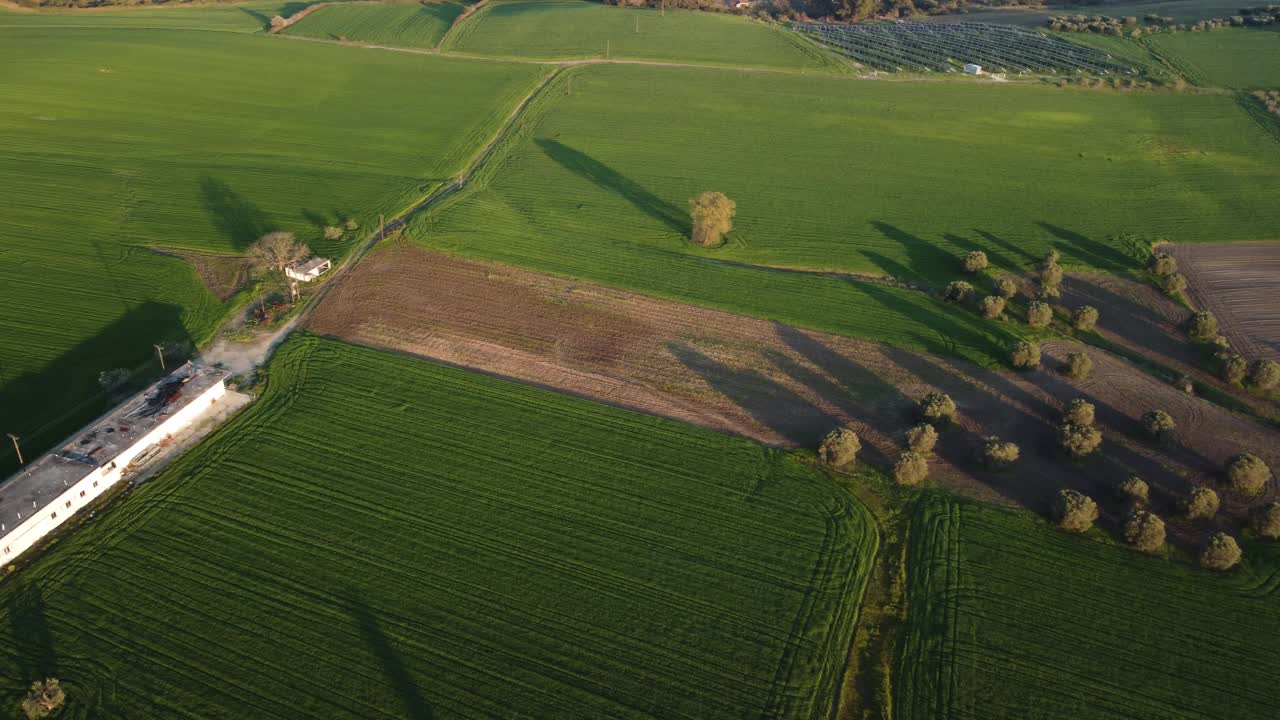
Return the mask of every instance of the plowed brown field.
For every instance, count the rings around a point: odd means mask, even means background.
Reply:
[[[1250,359],[1265,358],[1280,359],[1280,281],[1280,242],[1242,242],[1225,244],[1174,244],[1165,247],[1177,258],[1180,270],[1188,279],[1188,292],[1194,306],[1212,311],[1218,319],[1221,331],[1241,354]]]

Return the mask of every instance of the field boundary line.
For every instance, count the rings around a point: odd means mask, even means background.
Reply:
[[[437,50],[442,50],[446,42],[451,36],[456,28],[482,8],[488,6],[488,0],[478,0],[480,1],[465,8],[462,13],[456,18],[446,30],[434,47]]]

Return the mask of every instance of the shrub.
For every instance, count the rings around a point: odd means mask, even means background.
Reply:
[[[1150,553],[1156,552],[1163,546],[1165,539],[1165,524],[1159,517],[1150,511],[1142,510],[1134,510],[1127,518],[1123,528],[1123,532],[1125,541],[1139,550]]]
[[[1166,294],[1173,296],[1181,294],[1185,292],[1187,287],[1187,282],[1185,277],[1181,274],[1176,272],[1166,276],[1162,280],[1161,287]]]
[[[1011,442],[1002,442],[997,436],[990,436],[986,440],[982,453],[984,462],[990,467],[995,468],[1003,467],[1013,463],[1019,458],[1020,454],[1018,446]]]
[[[1177,259],[1168,253],[1158,252],[1152,256],[1150,263],[1150,268],[1152,272],[1158,276],[1165,277],[1169,276],[1177,272]]]
[[[1079,331],[1086,332],[1094,330],[1099,317],[1099,313],[1097,309],[1091,306],[1082,306],[1073,312],[1071,320],[1073,328]]]
[[[1228,352],[1219,352],[1215,357],[1218,363],[1220,377],[1232,384],[1242,384],[1247,375],[1248,371],[1248,362],[1239,354]]]
[[[1259,509],[1254,519],[1255,528],[1262,537],[1270,539],[1280,539],[1280,502],[1273,502]]]
[[[989,264],[988,259],[985,252],[978,250],[967,252],[963,259],[963,267],[966,272],[973,273],[978,273],[987,268]]]
[[[1149,436],[1154,439],[1161,439],[1176,429],[1176,425],[1173,418],[1166,412],[1162,410],[1150,410],[1142,416],[1140,421],[1143,431]]]
[[[706,191],[699,194],[689,201],[692,224],[692,240],[699,245],[712,246],[719,244],[723,236],[732,229],[732,219],[736,213],[736,203],[722,193],[713,191]]]
[[[922,423],[907,431],[906,437],[908,448],[913,452],[923,455],[929,454],[935,447],[938,437],[936,429],[928,423]]]
[[[60,685],[60,681],[55,677],[33,682],[26,696],[22,702],[22,709],[28,720],[40,720],[49,716],[60,708],[65,703],[65,694]]]
[[[990,319],[995,319],[1002,316],[1006,302],[1004,298],[993,295],[984,297],[980,303],[980,311],[983,318]]]
[[[953,400],[946,393],[932,392],[922,398],[918,405],[921,418],[931,424],[945,423],[954,421],[957,412],[957,408]]]
[[[345,230],[350,231],[354,231],[358,229],[359,225],[357,221],[353,218],[349,218],[344,222],[343,226]]]
[[[335,241],[341,239],[344,232],[342,228],[334,226],[325,226],[323,233],[325,240]]]
[[[1083,532],[1088,530],[1098,518],[1098,509],[1093,499],[1075,490],[1064,489],[1059,491],[1054,506],[1054,513],[1059,527],[1070,532]]]
[[[964,281],[952,281],[944,288],[943,295],[943,299],[948,302],[956,303],[960,303],[964,302],[973,290],[972,285]]]
[[[1040,351],[1036,344],[1026,341],[1017,341],[1010,350],[1010,361],[1014,368],[1025,369],[1037,367],[1040,363]]]
[[[1060,253],[1055,249],[1050,249],[1043,258],[1042,265],[1044,267],[1057,264],[1060,260]]]
[[[1149,488],[1147,483],[1135,475],[1131,475],[1119,484],[1118,489],[1122,497],[1126,498],[1136,504],[1146,504],[1149,499]]]
[[[995,286],[996,294],[1006,299],[1010,299],[1016,295],[1018,287],[1017,283],[1011,278],[1007,277],[1003,277],[996,281]]]
[[[1074,379],[1081,380],[1086,379],[1091,373],[1093,366],[1092,360],[1086,353],[1080,352],[1073,352],[1068,354],[1066,365],[1064,371],[1066,375]]]
[[[1241,549],[1234,538],[1221,531],[1213,535],[1202,551],[1200,557],[1200,564],[1207,569],[1225,571],[1235,566],[1241,559]]]
[[[895,480],[898,484],[906,486],[916,486],[926,478],[928,471],[928,463],[924,455],[910,450],[902,453],[894,465],[893,472]]]
[[[1042,286],[1051,286],[1056,287],[1060,285],[1064,274],[1061,266],[1055,263],[1051,263],[1044,266],[1041,271],[1040,278]]]
[[[1052,320],[1053,316],[1052,308],[1046,303],[1039,301],[1033,301],[1028,305],[1027,316],[1028,325],[1034,328],[1043,328],[1048,326]]]
[[[1199,342],[1209,342],[1218,336],[1218,324],[1215,316],[1210,311],[1198,311],[1190,318],[1187,329],[1188,335],[1192,340]]]
[[[1227,476],[1234,490],[1246,496],[1256,496],[1262,491],[1271,476],[1271,471],[1264,461],[1250,453],[1240,453],[1230,459],[1227,465]]]
[[[1095,406],[1082,398],[1076,398],[1069,403],[1063,414],[1062,421],[1065,424],[1072,424],[1084,426],[1090,426],[1094,424],[1095,418]]]
[[[1254,362],[1249,366],[1248,377],[1251,384],[1259,389],[1270,390],[1280,386],[1280,363],[1269,359],[1262,359]]]
[[[1193,488],[1180,504],[1188,519],[1203,519],[1212,518],[1218,511],[1220,504],[1219,497],[1215,491],[1206,487],[1198,486]]]
[[[1061,426],[1059,431],[1060,445],[1072,458],[1083,458],[1095,452],[1101,444],[1102,438],[1100,431],[1096,427],[1066,423]]]
[[[856,461],[856,456],[862,446],[856,432],[848,428],[837,428],[826,435],[820,444],[818,451],[820,461],[832,467],[843,467]]]
[[[279,15],[276,15],[271,17],[269,21],[270,27],[274,30],[278,30],[288,25],[288,21],[283,17]]]

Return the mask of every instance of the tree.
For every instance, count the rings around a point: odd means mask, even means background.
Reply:
[[[1264,390],[1270,390],[1280,386],[1280,363],[1269,359],[1261,359],[1255,361],[1250,365],[1248,375],[1250,383],[1256,388]]]
[[[1164,544],[1166,532],[1163,520],[1150,511],[1136,509],[1128,515],[1123,528],[1124,540],[1142,552],[1156,553]]]
[[[1055,249],[1050,249],[1044,256],[1042,262],[1042,267],[1046,267],[1058,264],[1060,260],[1060,253]]]
[[[1092,359],[1085,353],[1081,352],[1073,352],[1068,354],[1066,365],[1064,371],[1066,375],[1074,379],[1081,380],[1087,379],[1091,372],[1093,367]]]
[[[1177,259],[1168,253],[1158,252],[1151,257],[1150,268],[1155,275],[1165,277],[1169,276],[1177,272]]]
[[[344,232],[342,228],[334,226],[325,226],[323,233],[325,240],[335,241],[341,239],[343,236]]]
[[[950,423],[954,421],[957,412],[957,408],[953,400],[946,393],[932,392],[920,399],[918,407],[920,416],[924,421],[934,425]]]
[[[856,461],[856,456],[862,446],[856,432],[850,429],[841,427],[831,431],[822,441],[818,450],[819,459],[824,463],[833,467],[843,467]]]
[[[273,232],[265,235],[250,248],[251,257],[260,266],[269,270],[283,273],[285,269],[309,257],[310,252],[306,245],[299,242],[291,232]]]
[[[1062,268],[1055,262],[1046,264],[1043,268],[1040,275],[1040,283],[1041,287],[1040,292],[1041,296],[1045,298],[1052,298],[1060,296],[1060,287],[1064,274]]]
[[[1040,352],[1037,345],[1028,341],[1018,341],[1012,347],[1010,351],[1010,360],[1013,367],[1020,369],[1027,369],[1037,367],[1040,363]]]
[[[1043,328],[1048,326],[1052,320],[1053,314],[1052,309],[1047,303],[1039,301],[1033,301],[1028,305],[1027,316],[1028,325],[1034,328]]]
[[[1270,469],[1263,460],[1249,453],[1241,453],[1232,457],[1228,462],[1226,470],[1231,486],[1238,492],[1247,496],[1255,496],[1261,493],[1271,476]]]
[[[1012,278],[1006,277],[1002,277],[995,282],[996,294],[1006,299],[1012,298],[1016,295],[1018,287],[1016,282]]]
[[[1280,502],[1272,502],[1260,509],[1255,516],[1254,521],[1255,528],[1262,537],[1270,539],[1280,539]]]
[[[344,229],[348,231],[354,231],[358,229],[359,225],[357,221],[352,218],[348,218],[343,225]]]
[[[1099,514],[1095,501],[1089,497],[1075,490],[1065,489],[1059,491],[1054,504],[1054,514],[1060,528],[1072,532],[1080,533],[1088,530],[1097,519]]]
[[[1099,317],[1099,313],[1097,309],[1091,306],[1086,305],[1076,309],[1073,313],[1071,321],[1074,329],[1083,332],[1088,332],[1094,330]]]
[[[1174,419],[1166,412],[1162,410],[1150,410],[1141,417],[1140,423],[1144,432],[1153,439],[1162,439],[1175,430],[1176,426]]]
[[[1202,486],[1197,486],[1192,488],[1186,497],[1182,499],[1181,506],[1188,519],[1203,519],[1212,518],[1218,511],[1220,503],[1217,493],[1212,489]]]
[[[1149,488],[1147,483],[1135,475],[1131,475],[1119,484],[1118,489],[1122,497],[1126,498],[1137,505],[1145,505],[1149,499]]]
[[[981,315],[986,319],[995,319],[1001,317],[1005,308],[1006,302],[1004,298],[998,296],[992,295],[983,298],[979,306]]]
[[[991,468],[999,468],[1007,466],[1016,461],[1020,455],[1019,447],[1011,442],[1002,442],[997,436],[990,436],[986,439],[982,454],[984,462]]]
[[[893,472],[895,480],[898,484],[906,486],[916,486],[926,478],[928,471],[928,462],[924,455],[914,451],[909,450],[902,453],[894,465]]]
[[[690,201],[690,209],[693,227],[692,238],[694,242],[704,246],[711,246],[719,244],[723,236],[732,229],[732,219],[736,213],[736,203],[728,198],[721,192],[707,191],[701,193]]]
[[[967,282],[963,281],[952,281],[944,288],[943,295],[943,299],[948,302],[957,303],[963,303],[973,291],[973,286]]]
[[[1209,311],[1197,311],[1190,319],[1188,323],[1188,335],[1193,341],[1202,342],[1211,342],[1218,334],[1218,324],[1215,316]]]
[[[65,694],[60,685],[60,681],[56,678],[46,678],[32,683],[27,694],[22,703],[22,708],[28,720],[40,720],[49,716],[60,708],[65,703]]]
[[[1101,444],[1102,438],[1100,431],[1096,428],[1091,426],[1066,423],[1060,427],[1059,432],[1060,445],[1072,458],[1083,458],[1095,452]]]
[[[907,445],[910,450],[921,455],[928,455],[935,447],[938,437],[937,430],[931,425],[927,423],[922,423],[909,430],[906,434]]]
[[[1083,426],[1092,426],[1095,421],[1095,405],[1082,398],[1076,398],[1069,403],[1063,414],[1062,421],[1065,424],[1073,424]]]
[[[971,273],[977,273],[986,269],[989,265],[987,256],[984,251],[976,250],[967,253],[963,259],[963,267],[966,272]]]
[[[1227,351],[1216,353],[1215,358],[1218,363],[1220,376],[1229,383],[1238,385],[1243,383],[1248,371],[1248,362],[1238,354]]]
[[[272,30],[278,30],[287,26],[288,22],[285,18],[279,15],[275,15],[270,18],[269,22]]]
[[[1221,531],[1213,535],[1202,551],[1200,557],[1200,562],[1203,567],[1214,570],[1223,571],[1230,569],[1239,563],[1242,554],[1239,546],[1234,538]]]
[[[1162,282],[1162,288],[1165,293],[1171,296],[1175,296],[1184,293],[1187,288],[1187,282],[1185,277],[1180,273],[1176,272],[1163,277]]]

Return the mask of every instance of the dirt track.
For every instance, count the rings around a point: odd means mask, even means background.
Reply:
[[[1219,321],[1221,332],[1241,354],[1250,359],[1265,358],[1280,359],[1280,271],[1280,242],[1242,242],[1225,244],[1169,245],[1165,248],[1177,258],[1180,271],[1188,278],[1188,291],[1193,306],[1211,310]]]
[[[468,261],[399,244],[374,252],[336,283],[308,323],[315,332],[447,362],[636,410],[683,420],[777,445],[813,445],[830,427],[843,422],[857,427],[867,446],[864,454],[870,461],[888,465],[897,456],[917,398],[936,387],[951,394],[961,408],[961,426],[945,433],[930,470],[934,478],[978,496],[1001,498],[1040,509],[1057,487],[1075,487],[1094,494],[1113,515],[1120,504],[1106,502],[1110,485],[1133,471],[1151,482],[1158,507],[1169,513],[1175,498],[1195,482],[1217,483],[1216,469],[1233,453],[1248,449],[1280,467],[1280,434],[1146,376],[1122,360],[1094,351],[1095,376],[1079,387],[1050,368],[1022,375],[991,372],[959,361],[930,356],[490,264]],[[1055,429],[1062,404],[1079,395],[1096,402],[1106,455],[1073,466],[1055,455]],[[1024,458],[1010,471],[992,474],[976,466],[972,459],[988,433],[1020,444]],[[1168,410],[1179,424],[1178,442],[1160,449],[1136,438],[1136,418],[1153,407]],[[1046,365],[1054,368],[1070,347],[1046,346]],[[1223,494],[1228,516],[1247,509]]]

